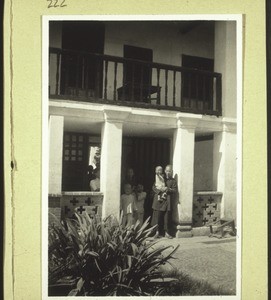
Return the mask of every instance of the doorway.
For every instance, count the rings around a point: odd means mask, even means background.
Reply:
[[[133,62],[128,61],[124,65],[124,69],[123,86],[126,90],[127,96],[126,100],[130,101],[132,99],[139,101],[147,98],[149,88],[151,84],[152,72],[151,67],[145,64]],[[128,45],[124,45],[124,58],[128,58],[131,59],[144,61],[148,62],[152,62],[153,58],[153,53],[152,49],[145,48],[132,46]]]
[[[160,165],[164,168],[168,164],[170,163],[170,139],[162,138],[136,137],[123,137],[122,154],[122,183],[125,177],[126,171],[129,168],[133,168],[137,184],[141,183],[144,187],[144,189],[147,193],[147,198],[145,204],[145,218],[152,215],[152,200],[151,193],[155,178],[155,167]]]
[[[103,54],[104,50],[104,43],[105,27],[102,22],[88,21],[63,21],[62,30],[62,48],[67,50],[80,51],[81,55],[75,53],[71,53],[68,55],[64,55],[62,59],[61,70],[61,90],[62,94],[70,94],[75,95],[75,91],[79,96],[88,94],[88,96],[93,96],[102,97],[103,67],[102,61],[93,56],[89,56],[81,53],[90,53]]]
[[[184,107],[188,107],[193,108],[193,106],[201,106],[202,109],[213,109],[213,77],[199,73],[183,73],[182,92],[182,103]],[[201,57],[186,55],[182,55],[182,66],[188,68],[205,71],[214,72],[214,60],[212,59]]]

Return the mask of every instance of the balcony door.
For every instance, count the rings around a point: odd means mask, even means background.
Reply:
[[[211,109],[213,108],[213,77],[206,75],[197,72],[193,73],[184,72],[182,75],[182,106],[190,108]],[[182,55],[182,66],[184,67],[205,71],[214,72],[214,60],[212,59],[194,56],[186,55]]]
[[[104,50],[104,38],[105,30],[103,22],[83,21],[63,21],[62,32],[62,48],[65,49],[74,51],[74,52],[64,56],[61,66],[61,88],[62,94],[68,94],[80,96],[92,96],[101,97],[102,93],[103,67],[102,61],[98,59],[94,56],[86,55],[86,53],[92,53],[103,54]]]
[[[141,63],[135,62],[127,62],[124,66],[124,70],[123,85],[126,89],[127,94],[127,98],[124,100],[132,100],[139,101],[145,98],[148,92],[149,87],[151,83],[152,70],[150,66]],[[131,59],[144,61],[148,62],[152,62],[153,58],[153,54],[152,49],[145,48],[132,46],[128,45],[124,45],[124,58],[128,58]]]

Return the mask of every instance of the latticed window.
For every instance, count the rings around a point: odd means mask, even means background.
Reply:
[[[83,159],[83,146],[84,136],[81,134],[69,133],[65,133],[64,136],[64,161],[82,161]]]
[[[100,136],[95,136],[84,133],[74,132],[64,132],[63,143],[63,156],[62,179],[62,189],[65,191],[90,191],[90,185],[89,187],[90,180],[89,167],[91,165],[93,169],[100,168],[101,140]]]

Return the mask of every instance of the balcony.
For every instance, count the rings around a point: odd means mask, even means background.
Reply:
[[[75,101],[84,101],[92,103],[97,103],[144,108],[149,108],[221,116],[222,112],[221,98],[222,96],[222,89],[221,74],[217,73],[182,67],[107,55],[98,54],[66,50],[55,48],[49,48],[49,95],[50,99],[63,99]]]

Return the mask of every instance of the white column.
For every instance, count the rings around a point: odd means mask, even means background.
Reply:
[[[222,73],[222,110],[223,116],[234,118],[236,117],[236,108],[237,88],[236,77],[237,79],[236,59],[237,55],[236,50],[236,21],[230,21],[224,22],[218,21],[215,25],[215,59],[214,68],[215,72]]]
[[[233,127],[224,125],[223,131],[214,133],[213,164],[213,190],[223,193],[222,197],[221,208],[221,218],[225,218],[236,219],[236,153],[236,135],[235,128],[231,128]]]
[[[101,164],[101,190],[104,195],[103,203],[102,216],[105,217],[109,215],[113,215],[119,217],[120,206],[121,182],[121,167],[122,145],[122,131],[124,118],[125,120],[129,113],[129,112],[107,110],[103,113],[105,113],[105,121],[102,128],[102,141]]]
[[[195,129],[196,125],[194,120],[183,120],[179,119],[177,122],[177,129],[175,129],[173,141],[173,169],[177,180],[179,195],[179,200],[178,213],[179,223],[185,225],[192,225],[193,194],[194,166],[194,155],[195,133]],[[176,213],[175,216],[173,215],[176,222]]]
[[[61,194],[62,188],[62,170],[63,148],[63,142],[64,120],[64,116],[57,116],[51,115],[49,121],[49,160],[49,194]]]

